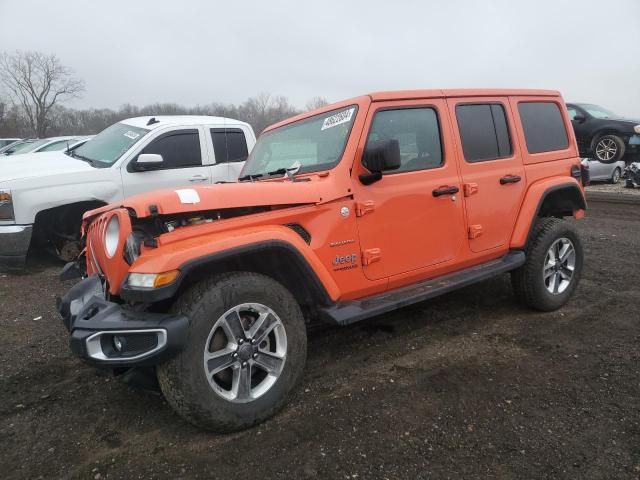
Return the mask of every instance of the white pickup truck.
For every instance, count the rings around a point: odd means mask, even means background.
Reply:
[[[79,238],[81,218],[84,212],[138,193],[169,187],[236,181],[244,163],[255,142],[255,135],[250,125],[233,119],[203,116],[158,116],[131,118],[112,125],[74,151],[30,154],[13,157],[0,157],[0,267],[20,267],[24,265],[31,242],[46,242],[62,260],[68,261],[79,255]]]

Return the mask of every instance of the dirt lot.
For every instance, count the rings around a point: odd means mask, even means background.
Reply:
[[[57,266],[37,260],[30,275],[0,277],[0,476],[4,478],[229,478],[335,478],[339,479],[488,478],[640,478],[640,262],[640,206],[593,203],[589,218],[580,223],[586,245],[586,266],[583,280],[572,302],[558,313],[542,314],[529,311],[514,303],[507,275],[348,329],[328,329],[311,335],[309,359],[303,383],[292,403],[276,418],[253,430],[225,436],[199,432],[175,416],[160,396],[134,390],[79,362],[68,353],[66,334],[54,311],[54,298],[67,287],[56,280]]]

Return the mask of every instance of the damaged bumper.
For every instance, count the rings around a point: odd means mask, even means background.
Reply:
[[[58,310],[65,326],[69,330],[71,350],[74,354],[90,363],[103,366],[122,367],[154,366],[164,362],[182,350],[186,340],[188,318],[184,316],[164,313],[156,313],[135,310],[131,307],[106,300],[102,281],[99,276],[95,275],[82,280],[69,290],[58,302]]]

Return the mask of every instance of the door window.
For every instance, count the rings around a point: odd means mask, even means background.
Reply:
[[[406,109],[382,110],[377,112],[373,120],[367,142],[382,140],[397,140],[400,146],[401,162],[400,168],[384,174],[430,169],[440,167],[443,163],[443,156],[440,131],[437,114],[434,108],[408,108]]]
[[[465,160],[472,163],[511,157],[512,149],[504,106],[497,104],[470,104],[468,105],[457,105],[456,114]]]
[[[216,163],[239,162],[245,161],[248,156],[248,151],[247,144],[244,132],[240,129],[226,129],[210,129],[216,161]]]
[[[145,147],[141,153],[150,154],[160,154],[163,158],[163,163],[160,169],[172,169],[202,166],[201,148],[198,131],[195,129],[189,129],[163,134],[146,147]]]
[[[569,146],[567,134],[562,116],[559,108],[557,104],[552,102],[525,102],[517,104],[524,132],[528,152],[532,154],[566,149]]]

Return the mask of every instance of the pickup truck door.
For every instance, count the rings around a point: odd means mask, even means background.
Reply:
[[[211,183],[212,173],[204,135],[204,129],[199,127],[185,127],[163,132],[152,139],[127,162],[123,164],[121,171],[125,197],[145,192],[159,189],[202,185]],[[143,153],[160,154],[163,158],[163,164],[152,169],[141,169],[137,164],[137,157]]]

